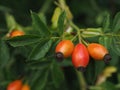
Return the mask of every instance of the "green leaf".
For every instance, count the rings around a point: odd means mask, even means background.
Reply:
[[[60,87],[64,81],[64,75],[61,69],[55,61],[54,60],[54,64],[53,62],[51,73],[52,73],[52,79],[54,84],[56,88]]]
[[[111,47],[112,51],[114,51],[119,57],[120,55],[120,38],[119,37],[115,37],[113,38],[112,39]]]
[[[58,21],[58,31],[59,35],[62,35],[64,30],[64,25],[66,14],[64,10],[60,15]]]
[[[36,71],[38,72],[35,71],[33,75],[30,79],[32,79],[32,82],[31,80],[32,84],[31,87],[32,85],[32,90],[44,90],[44,89],[46,86],[48,78],[49,72],[46,68],[41,71]]]
[[[31,61],[33,62],[29,61],[27,64],[27,66],[29,69],[36,70],[41,70],[45,68],[48,68],[51,63],[50,59],[48,62],[48,60],[46,61]]]
[[[102,33],[102,29],[100,28],[89,28],[85,29],[82,33],[82,36],[86,38],[87,37],[93,37],[100,36]]]
[[[46,87],[47,82],[48,78],[47,80],[48,74],[48,72],[44,72],[46,71],[42,72],[42,73],[39,80],[37,82],[38,85],[35,87],[34,85],[34,90],[44,90],[45,86]]]
[[[112,38],[110,37],[104,36],[99,38],[99,43],[106,47],[106,48],[110,49],[112,41]]]
[[[7,13],[12,12],[11,8],[6,6],[0,5],[0,11]]]
[[[53,14],[51,21],[52,23],[52,27],[55,28],[58,26],[58,19],[61,13],[62,12],[60,7],[56,7]]]
[[[73,65],[71,61],[71,58],[67,58],[69,59],[65,59],[63,62],[59,63],[58,64],[62,67],[74,66]]]
[[[95,61],[95,77],[96,77],[101,73],[102,73],[103,70],[105,66],[105,62],[103,60],[101,61]]]
[[[7,23],[7,27],[9,31],[10,32],[15,29],[24,30],[24,27],[17,23],[13,15],[9,14],[10,13],[5,13],[6,23]]]
[[[44,13],[40,13],[42,12],[38,13],[38,15],[41,20],[44,24],[47,24],[47,21],[45,16]]]
[[[5,15],[7,26],[9,30],[13,30],[16,26],[17,24],[14,17],[11,15],[7,13]]]
[[[93,59],[90,59],[90,61],[87,67],[86,66],[86,70],[84,74],[86,78],[85,78],[89,85],[90,84],[95,84],[96,77],[95,70],[95,63]],[[91,73],[92,71],[92,75]]]
[[[96,61],[92,59],[91,59],[86,69],[85,76],[88,83],[89,84],[95,84],[96,80],[98,76],[103,70],[103,69],[105,66],[105,65],[104,61]],[[92,71],[92,75],[91,73]]]
[[[43,39],[45,39],[40,37],[41,36],[29,35],[22,35],[24,36],[19,36],[8,39],[7,40],[10,44],[10,45],[14,47],[21,46],[29,45],[35,43],[39,42]]]
[[[55,48],[60,41],[59,39],[57,40],[58,39],[54,40],[53,41],[53,42],[52,46],[47,54],[49,56],[51,56],[51,52],[53,55],[55,52]]]
[[[8,63],[10,57],[9,53],[9,49],[5,42],[1,40],[0,41],[0,68],[1,68],[5,67]]]
[[[37,60],[43,58],[49,50],[52,44],[52,40],[46,41],[47,40],[43,40],[37,45],[36,45],[35,49],[34,47],[29,57],[27,58],[30,60]]]
[[[117,76],[118,79],[118,83],[120,83],[120,73],[118,73]]]
[[[38,33],[39,35],[40,33],[41,37],[45,37],[50,35],[49,29],[48,28],[46,24],[45,26],[45,24],[41,19],[36,13],[32,12],[31,15],[32,19],[32,23],[33,27]]]
[[[115,66],[119,65],[119,57],[116,53],[111,50],[110,49],[110,54],[112,59],[110,60],[110,64],[109,65]]]
[[[106,12],[104,17],[103,26],[103,31],[106,32],[108,31],[110,27],[109,28],[110,24],[110,14],[107,12]]]
[[[117,90],[114,84],[110,82],[105,82],[100,85],[102,89],[100,90]]]
[[[113,32],[118,32],[120,29],[120,12],[118,12],[115,16],[112,27]]]

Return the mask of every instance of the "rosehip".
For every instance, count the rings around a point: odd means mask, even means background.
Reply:
[[[22,86],[22,81],[20,80],[16,80],[12,82],[8,85],[7,90],[21,90]]]
[[[10,37],[21,36],[25,34],[23,31],[18,30],[14,30],[10,33]]]
[[[56,47],[55,51],[57,60],[60,61],[64,60],[63,59],[68,57],[71,56],[72,53],[74,48],[74,43],[73,45],[72,41],[68,40],[62,40],[61,43],[60,41]]]
[[[30,86],[28,84],[24,84],[26,85],[23,85],[21,90],[30,90]]]
[[[92,43],[88,45],[88,50],[91,57],[96,60],[104,60],[106,62],[104,63],[108,63],[111,59],[111,56],[110,56],[108,51],[103,45],[95,43]]]
[[[85,69],[89,62],[89,54],[87,49],[85,45],[83,44],[77,44],[74,49],[73,51],[72,58],[72,62],[75,67],[76,68],[80,71],[85,71]]]

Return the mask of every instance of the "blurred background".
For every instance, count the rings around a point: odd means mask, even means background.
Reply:
[[[0,35],[2,31],[4,34],[5,35],[8,31],[6,20],[6,16],[5,18],[6,13],[13,15],[17,23],[24,27],[29,26],[30,26],[32,22],[31,15],[31,11],[38,13],[42,13],[46,18],[47,24],[49,26],[51,26],[51,19],[53,14],[56,7],[56,3],[55,2],[60,0],[0,0]],[[120,11],[120,0],[65,0],[67,5],[68,5],[71,12],[73,16],[73,22],[77,25],[82,28],[95,27],[101,27],[106,13],[110,13],[110,18],[112,18],[114,17],[116,13]],[[20,74],[24,73],[25,70],[24,69],[25,65],[23,64],[25,59],[26,59],[26,51],[24,55],[25,48],[23,47],[17,48],[17,49],[10,46],[8,44],[2,43],[2,45],[0,48],[1,52],[0,53],[2,52],[2,48],[4,48],[5,52],[5,54],[3,53],[4,56],[2,57],[2,54],[0,54],[2,58],[1,58],[0,63],[4,63],[1,59],[3,58],[7,60],[9,58],[14,61],[12,62],[8,61],[9,65],[7,66],[7,69],[2,68],[0,72],[0,80],[4,83],[0,83],[0,90],[4,90],[8,83],[13,80]],[[111,64],[112,65],[116,67],[112,67],[108,68],[104,73],[104,77],[100,78],[101,79],[107,79],[105,78],[110,76],[109,75],[111,76],[111,74],[107,75],[106,72],[109,73],[115,72],[113,75],[112,73],[112,77],[108,78],[108,81],[109,81],[115,84],[119,84],[116,86],[108,82],[104,84],[102,86],[106,88],[107,87],[108,89],[99,89],[99,87],[90,87],[91,89],[89,90],[118,90],[114,88],[116,87],[120,88],[120,84],[119,61],[119,55],[114,54],[116,53],[111,52],[115,61],[112,61]],[[67,89],[66,86],[65,86],[63,90],[78,90],[79,87],[77,79],[74,68],[70,66],[71,67],[65,67],[64,69],[64,73],[66,77],[66,80],[68,87]],[[93,67],[90,69],[86,71],[90,71],[83,74],[87,77],[86,80],[88,84],[89,85],[93,85],[95,84],[91,82],[93,79],[93,75],[90,73],[96,74],[95,70],[92,69],[96,66],[94,61],[94,65],[90,63],[89,67]],[[59,88],[56,89],[52,87],[45,89],[46,90],[59,90],[60,89],[60,85]],[[32,90],[40,90],[38,89],[33,89],[34,85],[33,84]],[[118,70],[118,73],[116,73],[116,68],[117,66]],[[103,71],[103,67],[100,71],[101,72]],[[31,76],[27,78],[28,79],[32,78],[31,77]],[[3,75],[3,70],[5,70],[4,73]],[[100,66],[102,67],[102,63]],[[110,87],[108,88],[108,86],[112,86]],[[81,89],[79,90],[83,90],[85,89]],[[97,66],[99,63],[96,64]],[[36,71],[32,72],[35,73],[35,72]],[[17,54],[15,53],[18,52]],[[19,60],[22,59],[24,60]],[[20,61],[15,61],[18,60]],[[97,72],[97,67],[96,70]],[[28,74],[29,76],[29,71]],[[22,67],[21,65],[22,63]],[[98,80],[99,81],[99,77]]]
[[[103,16],[106,11],[110,13],[112,16],[116,15],[114,14],[120,10],[119,4],[120,6],[120,1],[118,0],[104,0],[106,1],[100,0],[74,0],[76,1],[70,0],[66,0],[66,2],[74,16],[74,21],[79,24],[87,27],[98,26],[101,24]],[[5,1],[0,1],[0,22],[3,22],[0,25],[0,27],[5,27],[5,22],[4,13],[7,12],[11,13],[14,16],[18,23],[19,23],[26,26],[27,24],[28,26],[31,22],[30,14],[30,10],[36,12],[43,12],[45,15],[49,23],[52,16],[54,10],[56,6],[54,2],[56,1],[54,0],[11,0],[13,1],[7,0],[3,0]]]

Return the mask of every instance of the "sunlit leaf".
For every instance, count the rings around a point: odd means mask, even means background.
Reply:
[[[58,19],[61,13],[61,8],[60,7],[56,7],[53,14],[51,21],[52,23],[52,27],[55,28],[58,26],[58,22],[57,24],[58,20]]]
[[[106,67],[103,71],[103,74],[102,75],[106,78],[111,77],[113,73],[116,73],[118,71],[116,67],[114,66],[110,66]]]
[[[85,29],[82,33],[82,36],[86,38],[87,37],[93,37],[100,36],[102,33],[102,29],[100,28],[89,28]]]

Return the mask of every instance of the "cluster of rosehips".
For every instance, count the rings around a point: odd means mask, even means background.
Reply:
[[[9,84],[8,83],[7,90],[30,90],[30,86],[27,84],[25,84],[23,85],[21,80],[16,80],[14,81]]]
[[[89,63],[90,57],[90,56],[95,60],[104,60],[105,63],[107,63],[111,60],[111,56],[110,56],[108,51],[103,45],[96,43],[94,43],[88,44],[87,48],[84,44],[80,43],[78,43],[75,47],[72,41],[68,40],[63,40],[61,41],[60,41],[56,47],[55,51],[57,60],[60,61],[61,61],[65,58],[70,57],[68,56],[72,56],[72,63],[76,69],[78,69],[80,71],[85,71],[85,69]]]
[[[102,45],[97,43],[93,43],[89,44],[86,46],[84,44],[80,43],[78,43],[75,47],[72,41],[68,40],[62,40],[61,43],[60,41],[56,47],[56,51],[55,49],[56,55],[56,57],[58,61],[62,61],[63,59],[68,57],[72,55],[72,62],[75,68],[76,68],[81,71],[85,71],[85,69],[89,63],[90,57],[90,56],[95,60],[104,60],[105,63],[107,63],[111,60],[111,56],[109,54],[108,50]],[[14,30],[9,34],[9,38],[10,37],[20,36],[26,34],[22,31],[18,30]]]

